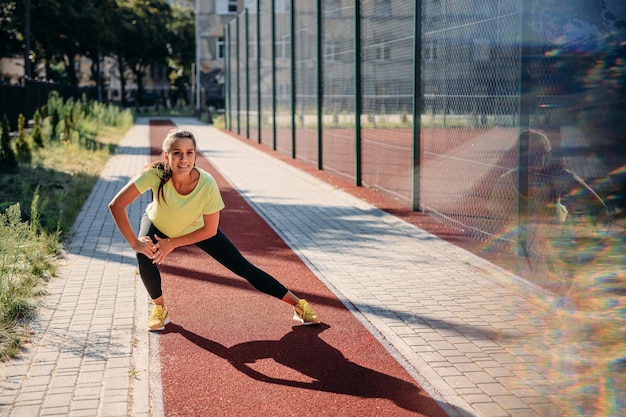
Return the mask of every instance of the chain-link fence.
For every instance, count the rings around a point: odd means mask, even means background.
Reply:
[[[410,0],[262,0],[246,2],[247,10],[227,26],[227,129],[360,185],[376,189],[414,210],[422,210],[476,241],[475,250],[490,257],[508,269],[560,296],[568,292],[567,307],[550,310],[543,343],[568,347],[556,352],[546,352],[546,374],[553,374],[554,387],[546,388],[562,400],[564,415],[616,415],[623,409],[624,391],[613,382],[623,381],[624,357],[623,297],[626,280],[624,273],[624,219],[615,214],[615,207],[625,208],[626,160],[626,68],[626,21],[615,14],[617,2],[513,0]]]
[[[591,41],[572,33],[567,23],[584,19],[575,4],[561,5],[536,1],[425,0],[416,2],[401,0],[319,0],[306,2],[270,0],[247,1],[247,9],[227,26],[228,129],[365,187],[377,189],[412,209],[423,210],[465,234],[485,243],[485,250],[507,246],[519,249],[520,232],[530,222],[537,225],[538,205],[553,207],[555,195],[529,205],[524,197],[540,187],[529,164],[532,147],[523,131],[541,128],[551,145],[551,161],[570,165],[608,201],[620,197],[611,191],[620,180],[620,138],[598,140],[592,133],[607,133],[589,127],[608,107],[597,98],[591,106],[585,100],[603,82],[587,78],[597,59],[609,60],[617,50],[597,47],[601,39],[609,46],[607,32],[595,31],[595,53],[584,51]],[[526,266],[516,266],[518,272],[545,286],[553,285],[552,274],[566,280],[568,272],[554,267],[547,252],[545,238],[536,238],[528,249]],[[587,200],[578,198],[569,218],[597,211],[597,201],[587,194]],[[587,23],[594,24],[607,11],[596,5],[584,10],[598,14]],[[595,150],[613,144],[611,156],[601,157]],[[570,204],[575,190],[561,191],[562,202]],[[510,195],[495,186],[504,182],[507,177]],[[607,74],[621,62],[617,59],[602,70]],[[618,91],[625,91],[622,73]]]

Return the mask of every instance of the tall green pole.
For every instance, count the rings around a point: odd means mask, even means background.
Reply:
[[[354,56],[355,61],[354,66],[354,77],[355,81],[354,86],[354,92],[355,132],[355,186],[362,186],[362,166],[361,156],[362,152],[361,133],[362,92],[361,71],[361,21],[360,0],[356,0],[354,8]]]
[[[240,28],[239,15],[235,16],[236,43],[236,57],[235,55],[236,61],[236,114],[237,130],[237,134],[241,135],[241,99],[240,84],[241,80],[240,49]]]
[[[292,146],[291,157],[296,159],[296,63],[295,50],[296,52],[295,44],[296,40],[295,13],[295,8],[296,0],[291,0],[290,21],[291,41],[290,45],[291,65],[291,124],[292,128],[291,135],[291,140]]]
[[[271,94],[272,98],[272,149],[277,150],[277,130],[276,123],[277,119],[276,115],[277,107],[276,92],[277,94],[276,83],[276,33],[275,28],[276,24],[275,13],[275,0],[271,0],[271,48],[271,68],[272,90]]]
[[[230,89],[231,85],[231,81],[230,50],[230,23],[225,25],[224,38],[225,46],[224,50],[225,54],[224,59],[225,88],[224,98],[225,100],[225,116],[226,126],[227,130],[232,130],[232,126],[231,91]]]
[[[261,1],[257,0],[256,5],[256,51],[257,63],[256,67],[257,75],[257,127],[258,143],[261,143],[261,139],[262,125],[261,127],[262,119],[262,111],[261,107],[262,103],[261,88],[261,36],[260,24],[261,22],[260,15],[260,5]]]
[[[246,138],[249,139],[250,137],[250,79],[249,56],[249,16],[248,9],[244,8],[244,20],[245,28],[244,26],[245,48],[245,81],[246,95],[245,99],[246,103]]]
[[[529,213],[529,204],[528,199],[519,196],[529,196],[529,138],[530,118],[534,98],[532,84],[531,64],[533,39],[530,24],[530,18],[529,1],[523,0],[521,4],[522,11],[521,16],[521,47],[519,95],[518,103],[520,116],[518,138],[518,178],[517,211],[518,234],[517,239],[517,250],[519,255],[525,255],[527,251],[527,225]]]
[[[323,77],[323,56],[322,13],[323,13],[322,6],[322,0],[317,0],[317,68],[317,136],[318,147],[317,158],[317,168],[322,171],[323,167],[323,106],[323,87],[322,83]]]
[[[420,211],[420,196],[421,184],[420,180],[421,160],[421,118],[423,99],[422,82],[421,80],[422,76],[421,72],[422,38],[421,16],[422,4],[422,0],[416,0],[414,14],[414,34],[413,57],[413,104],[412,108],[413,130],[413,157],[412,164],[413,168],[412,185],[412,210],[416,211]]]

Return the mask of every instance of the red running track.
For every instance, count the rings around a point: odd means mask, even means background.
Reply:
[[[221,228],[249,260],[276,277],[297,295],[309,300],[323,322],[320,326],[301,326],[292,319],[292,306],[257,291],[195,247],[179,248],[168,256],[162,266],[164,292],[172,323],[159,335],[164,414],[168,417],[181,416],[417,416],[442,417],[447,415],[352,314],[210,164],[200,154],[196,164],[211,173],[219,184],[226,207],[221,216]],[[158,158],[161,143],[172,124],[164,121],[152,121],[150,131],[153,158]]]

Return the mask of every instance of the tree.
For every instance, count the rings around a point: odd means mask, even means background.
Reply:
[[[168,36],[169,66],[171,87],[176,97],[172,98],[176,101],[189,83],[191,64],[195,62],[195,17],[193,9],[174,6],[172,8],[172,18],[168,24]]]
[[[16,1],[0,0],[0,56],[9,56],[23,53],[22,52],[23,40],[21,24],[22,24],[22,20],[17,17],[17,6]]]
[[[172,18],[171,7],[162,0],[136,0],[122,5],[119,11],[120,22],[118,22],[119,32],[115,47],[121,79],[125,76],[124,70],[128,68],[133,74],[137,85],[137,100],[135,104],[139,105],[144,89],[143,81],[147,70],[151,66],[163,66],[167,65],[168,49],[168,39],[167,24]]]
[[[115,0],[36,0],[16,1],[0,0],[0,12],[10,16],[10,25],[0,25],[0,38],[10,35],[9,40],[20,41],[20,49],[28,59],[27,64],[43,64],[46,69],[46,77],[76,85],[78,81],[75,63],[76,57],[83,55],[88,56],[91,51],[97,50],[98,40],[115,26],[104,18],[111,14],[103,12],[115,4]]]
[[[122,105],[126,106],[127,102],[126,93],[126,75],[128,66],[126,59],[126,55],[132,53],[132,48],[128,48],[129,42],[124,41],[133,38],[134,34],[134,25],[133,27],[134,14],[132,8],[128,5],[124,4],[119,6],[114,12],[116,23],[117,21],[117,29],[114,36],[110,38],[111,46],[111,52],[116,58],[120,83]]]
[[[119,7],[115,0],[92,0],[84,7],[89,9],[89,14],[93,16],[92,21],[94,25],[82,39],[81,50],[84,55],[91,59],[91,79],[95,81],[98,91],[99,100],[102,98],[103,81],[101,75],[101,70],[100,65],[102,57],[113,54],[117,35],[116,28],[116,13]]]
[[[33,56],[36,62],[44,62],[47,78],[56,78],[55,81],[64,81],[72,85],[78,85],[78,80],[74,64],[76,57],[79,53],[80,37],[89,24],[82,19],[83,15],[81,11],[83,1],[75,0],[43,0],[32,3],[31,8],[31,27],[33,38]],[[60,67],[60,72],[54,69]]]

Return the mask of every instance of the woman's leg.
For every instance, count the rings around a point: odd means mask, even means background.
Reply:
[[[148,293],[153,300],[156,300],[163,297],[163,291],[161,288],[161,274],[158,267],[152,260],[142,253],[137,253],[137,262],[139,266],[139,274]],[[154,234],[163,235],[153,224],[145,213],[141,219],[141,226],[139,229],[139,237],[144,236],[149,236],[154,242]]]
[[[258,290],[288,303],[294,307],[294,318],[306,325],[312,325],[319,324],[320,320],[306,300],[300,298],[295,295],[276,279],[247,260],[227,237],[218,229],[217,234],[213,237],[204,241],[197,243],[199,247],[231,271],[247,280],[250,284]]]
[[[147,326],[149,330],[154,331],[164,330],[165,325],[169,323],[168,315],[168,311],[165,305],[161,283],[161,275],[157,266],[150,258],[143,254],[137,253],[137,257],[140,275],[145,287],[153,302],[155,304],[150,315]],[[154,226],[145,213],[141,221],[139,236],[149,236],[155,244],[154,234],[164,238],[167,237]]]
[[[161,284],[161,275],[157,266],[152,259],[141,253],[137,253],[137,258],[140,276],[148,293],[153,300],[157,304],[163,305],[163,296]],[[148,236],[154,241],[154,234],[165,237],[152,223],[148,217],[144,214],[141,221],[141,224],[138,236]]]
[[[279,299],[286,298],[289,292],[287,288],[272,276],[257,267],[247,260],[225,235],[218,229],[217,234],[213,237],[204,241],[198,242],[197,246],[217,260],[221,264],[236,274],[245,279],[254,287],[258,290]]]

